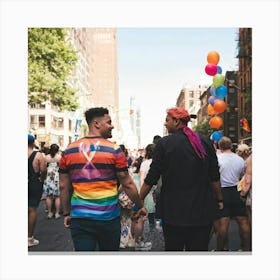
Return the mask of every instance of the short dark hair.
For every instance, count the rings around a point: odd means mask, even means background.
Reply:
[[[157,143],[162,137],[158,135],[155,135],[153,138],[153,143],[156,144],[157,144]]]
[[[146,151],[145,158],[150,159],[153,157],[154,147],[155,149],[155,144],[148,144],[145,149],[145,150]]]
[[[85,114],[86,121],[88,125],[90,124],[92,120],[98,117],[103,117],[105,114],[109,114],[109,112],[107,108],[101,107],[94,107],[96,108],[91,108],[86,111]]]

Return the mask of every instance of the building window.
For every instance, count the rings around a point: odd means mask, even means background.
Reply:
[[[189,108],[193,106],[194,102],[195,101],[191,100],[189,102]]]
[[[51,119],[52,119],[51,122],[51,127],[55,129],[59,128],[63,128],[64,121],[63,118],[52,116]]]
[[[34,104],[30,105],[31,108],[34,109],[45,109],[45,104]]]
[[[30,115],[30,124],[33,125],[37,125],[37,116],[35,115]]]
[[[41,115],[39,115],[39,126],[40,128],[44,128],[45,126],[45,116]]]
[[[193,91],[189,91],[189,98],[193,98],[194,96],[194,92]]]
[[[68,122],[69,131],[73,130],[72,129],[72,121],[70,119]]]

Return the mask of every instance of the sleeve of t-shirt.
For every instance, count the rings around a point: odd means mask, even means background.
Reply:
[[[59,168],[58,172],[60,173],[64,173],[64,174],[69,172],[69,170],[66,163],[66,158],[64,153],[63,152],[60,160],[59,163]]]
[[[128,171],[128,163],[125,155],[121,148],[118,146],[117,145],[115,152],[116,157],[115,166],[116,172]]]

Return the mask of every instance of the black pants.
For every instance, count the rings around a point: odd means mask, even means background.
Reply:
[[[191,251],[208,251],[208,246],[210,238],[210,232],[213,224],[208,225],[198,226],[176,226],[170,225],[163,223],[163,230],[165,242],[165,251],[184,251],[182,250]]]

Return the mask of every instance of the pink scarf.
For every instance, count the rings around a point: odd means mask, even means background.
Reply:
[[[193,131],[186,125],[184,126],[183,127],[183,132],[185,133],[189,140],[196,153],[200,158],[205,159],[206,153],[206,152],[201,142],[200,138],[197,133]]]

